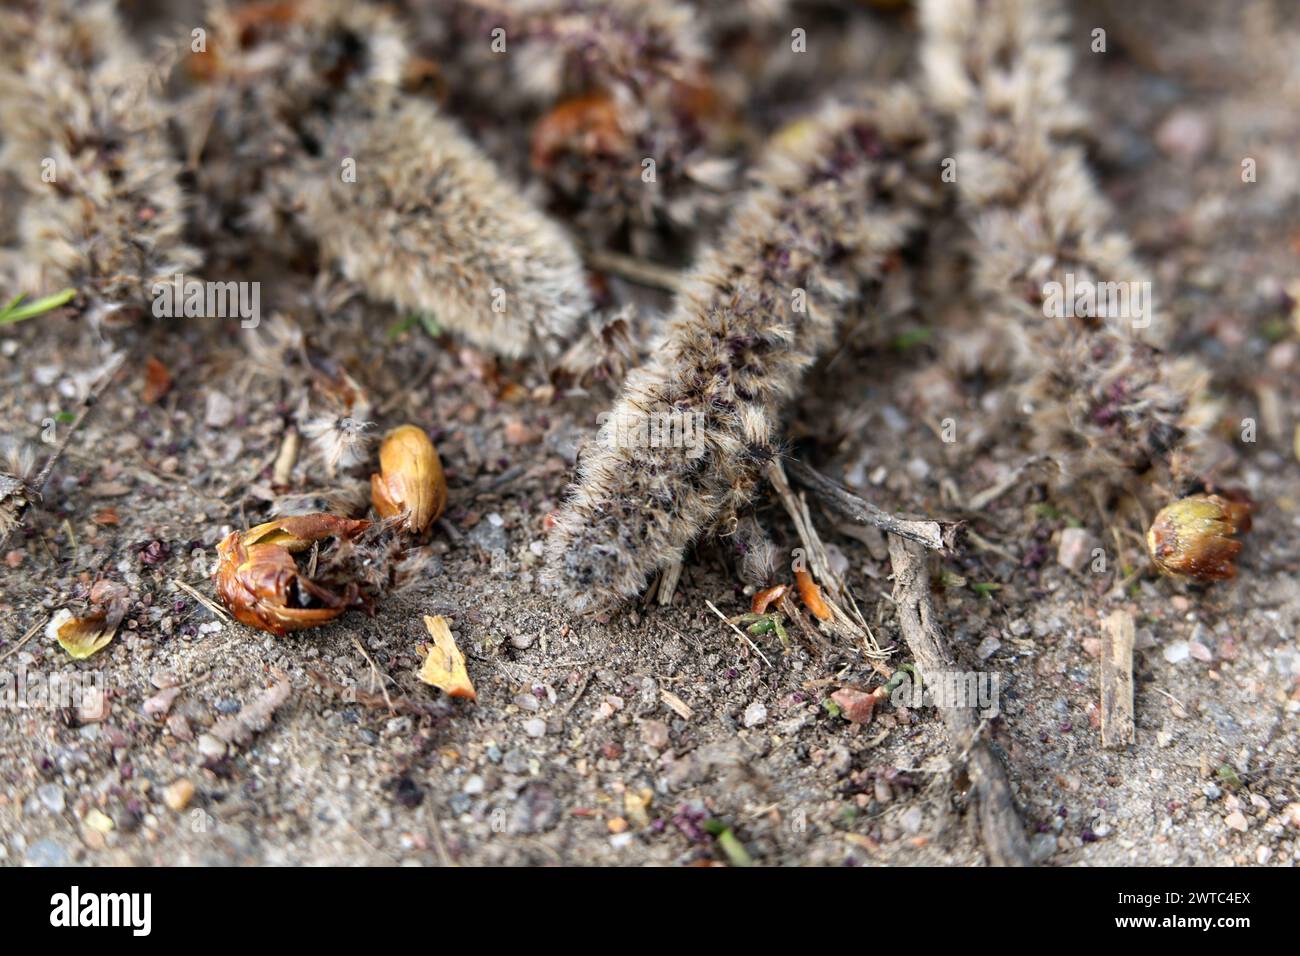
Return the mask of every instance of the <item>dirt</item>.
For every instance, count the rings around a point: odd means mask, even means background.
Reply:
[[[409,421],[430,429],[446,466],[452,497],[425,586],[318,630],[279,638],[220,620],[179,583],[210,597],[215,544],[229,531],[262,519],[292,397],[252,338],[223,320],[156,320],[99,335],[75,319],[32,320],[0,332],[0,409],[8,434],[38,435],[44,420],[75,408],[75,380],[103,364],[112,341],[132,358],[72,443],[43,500],[0,561],[0,670],[98,675],[109,707],[102,720],[44,706],[0,709],[0,862],[97,864],[680,864],[729,859],[704,823],[721,820],[758,864],[981,864],[984,859],[960,772],[934,709],[882,707],[869,725],[851,724],[824,704],[834,689],[879,683],[858,648],[834,644],[826,654],[761,636],[761,659],[705,606],[740,614],[749,603],[720,549],[704,544],[691,556],[672,606],[641,605],[604,618],[574,614],[537,585],[544,520],[565,490],[578,440],[592,429],[604,397],[549,399],[544,372],[526,363],[504,365],[416,328],[389,335],[398,315],[353,298],[322,324],[295,315],[315,349],[340,357],[376,398],[383,426]],[[960,664],[999,676],[1002,710],[986,731],[1005,761],[1037,860],[1052,865],[1293,864],[1300,860],[1300,642],[1300,479],[1293,450],[1300,344],[1283,289],[1297,277],[1294,179],[1269,182],[1269,159],[1298,155],[1295,125],[1273,123],[1281,92],[1155,71],[1133,49],[1081,62],[1077,91],[1095,109],[1099,175],[1182,325],[1177,347],[1199,353],[1215,371],[1227,421],[1259,419],[1258,442],[1236,442],[1230,477],[1259,503],[1236,581],[1199,589],[1147,571],[1136,527],[1114,535],[1090,501],[1047,507],[1034,481],[1018,483],[972,522],[984,542],[948,561],[938,606]],[[818,464],[884,506],[938,514],[1008,474],[1025,455],[1009,437],[976,455],[917,423],[933,342],[901,350],[856,344],[832,359],[796,412],[796,436],[839,436],[818,447]],[[1100,620],[1117,607],[1137,616],[1136,743],[1126,750],[1103,751],[1097,721]],[[113,643],[84,663],[73,662],[42,630],[54,610],[85,607],[89,586],[103,578],[127,585],[133,604]],[[823,535],[844,554],[857,604],[895,664],[907,660],[890,606],[889,564],[815,510]],[[417,680],[423,614],[446,614],[469,663],[478,703],[448,702]],[[198,739],[216,721],[250,703],[283,674],[293,691],[268,728],[228,757],[205,756]],[[1105,541],[1107,570],[1072,572],[1055,562],[1061,532],[1076,523]],[[960,394],[959,420],[981,434],[1013,436],[1015,424],[991,417],[974,393]],[[324,682],[423,703],[431,713],[399,715],[331,692]],[[156,405],[141,400],[144,358],[164,362],[175,383]],[[1237,171],[1244,148],[1261,159],[1260,192],[1242,194]],[[182,687],[166,714],[146,715],[143,704],[167,685]],[[775,502],[762,515],[785,544],[798,543]],[[189,802],[166,799],[177,780],[194,785]],[[1260,407],[1275,400],[1281,427]]]

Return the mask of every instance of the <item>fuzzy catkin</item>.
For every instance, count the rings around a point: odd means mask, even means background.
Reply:
[[[862,291],[917,226],[937,184],[937,153],[915,97],[902,90],[883,94],[865,106],[834,105],[775,138],[750,190],[719,239],[692,270],[647,364],[629,374],[619,401],[580,458],[576,486],[555,519],[547,547],[548,576],[577,607],[609,605],[640,593],[654,572],[677,560],[692,541],[715,526],[729,532],[760,481],[760,465],[772,455],[780,432],[780,414],[807,370],[833,340],[841,318],[860,302]]]
[[[263,24],[252,47],[241,46],[239,24],[227,13],[213,12],[216,89],[195,94],[198,102],[213,94],[221,102],[201,176],[213,226],[236,218],[284,248],[304,236],[373,298],[428,315],[478,346],[510,357],[559,355],[592,308],[582,261],[565,232],[526,201],[454,123],[439,116],[436,104],[402,90],[409,57],[399,23],[381,6],[325,0],[295,9],[288,22]]]
[[[1047,307],[1046,283],[1123,283],[1126,288],[1152,289],[1151,277],[1133,257],[1129,240],[1111,226],[1113,214],[1086,166],[1082,147],[1073,139],[1088,119],[1068,90],[1072,56],[1063,39],[1067,20],[1055,4],[1032,0],[922,0],[922,63],[929,100],[950,131],[960,214],[968,226],[972,292],[1011,349],[1011,363],[1023,386],[1020,396],[1029,413],[1034,447],[1057,460],[1061,487],[1080,482],[1122,484],[1126,476],[1170,460],[1173,452],[1190,444],[1209,409],[1199,397],[1207,378],[1192,360],[1170,361],[1160,350],[1172,337],[1168,318],[1149,298],[1145,315],[1055,316]]]
[[[427,103],[400,99],[341,115],[331,123],[324,139],[324,160],[301,172],[300,219],[319,241],[323,255],[337,262],[344,276],[363,285],[372,297],[394,303],[401,309],[425,311],[478,346],[513,358],[525,355],[557,357],[592,306],[581,259],[561,228],[537,212],[451,122],[436,115]],[[345,182],[339,174],[338,157],[351,157],[356,163],[356,182]]]
[[[154,90],[160,69],[142,59],[122,28],[112,3],[53,0],[36,5],[17,4],[0,14],[0,33],[6,36],[0,56],[0,163],[25,194],[18,225],[22,261],[18,284],[30,293],[49,292],[64,284],[78,290],[78,302],[96,322],[121,309],[142,309],[151,297],[153,283],[198,265],[198,254],[183,240],[186,201],[178,181],[181,168],[166,137],[166,110]]]

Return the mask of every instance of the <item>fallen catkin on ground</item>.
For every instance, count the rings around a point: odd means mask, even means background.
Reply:
[[[322,253],[374,297],[406,309],[426,312],[479,347],[511,357],[556,358],[592,309],[582,262],[564,231],[533,208],[452,123],[436,115],[428,104],[399,97],[386,103],[381,96],[332,120],[324,137],[321,161],[298,167],[301,221],[319,240]],[[351,157],[356,163],[356,182],[345,182],[339,174],[339,157]]]
[[[40,4],[17,3],[0,12],[0,164],[24,193],[17,230],[21,247],[13,258],[16,288],[31,295],[52,292],[65,285],[76,289],[84,312],[97,322],[122,309],[140,310],[148,303],[153,283],[198,264],[197,253],[183,241],[186,205],[178,180],[181,165],[172,155],[165,126],[166,112],[155,94],[163,67],[143,60],[123,29],[112,3],[78,4],[54,0]]]
[[[922,63],[929,100],[944,122],[955,170],[959,210],[969,229],[970,292],[1010,353],[1012,370],[1021,383],[1022,408],[1028,410],[1033,446],[1059,463],[1058,485],[1065,488],[1079,482],[1121,486],[1154,466],[1161,475],[1196,471],[1183,458],[1213,413],[1203,394],[1207,377],[1193,360],[1174,361],[1160,350],[1173,337],[1167,314],[1156,309],[1153,278],[1133,257],[1129,240],[1112,227],[1113,214],[1086,166],[1083,148],[1075,139],[1088,118],[1068,89],[1072,52],[1065,42],[1066,18],[1054,4],[1032,0],[922,0]],[[1056,316],[1045,307],[1045,283],[1069,283],[1109,282],[1152,291],[1143,314]]]
[[[286,21],[262,23],[253,45],[240,45],[240,23],[216,12],[211,88],[195,94],[199,102],[212,95],[218,100],[205,167],[215,171],[200,185],[217,222],[233,216],[254,226],[282,251],[299,235],[316,242],[323,258],[377,300],[430,315],[477,346],[508,356],[558,357],[592,307],[581,259],[565,231],[534,208],[452,121],[439,117],[436,103],[404,91],[408,60],[400,27],[382,7],[328,2],[295,8]]]
[[[879,94],[863,105],[833,105],[778,135],[719,241],[695,265],[647,364],[629,374],[622,396],[580,458],[578,482],[555,519],[547,547],[548,575],[577,607],[604,606],[638,594],[654,572],[675,561],[700,534],[720,525],[725,530],[754,494],[761,465],[774,451],[780,435],[780,414],[807,370],[832,341],[842,318],[860,303],[863,291],[921,221],[938,188],[938,153],[917,98],[903,89]]]

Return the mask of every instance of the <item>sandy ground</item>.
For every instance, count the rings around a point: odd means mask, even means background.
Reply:
[[[104,718],[44,707],[0,710],[0,862],[11,864],[439,864],[679,864],[728,858],[703,822],[722,820],[759,864],[980,864],[984,859],[941,723],[934,710],[884,708],[867,727],[850,724],[823,706],[833,689],[875,683],[858,649],[839,645],[823,655],[760,638],[765,663],[705,607],[738,614],[748,602],[715,547],[697,549],[671,607],[636,606],[606,620],[576,615],[536,585],[544,518],[564,491],[577,441],[594,423],[602,398],[547,401],[540,371],[521,364],[486,375],[483,357],[414,329],[387,338],[394,314],[350,302],[327,325],[301,321],[314,346],[339,356],[378,399],[384,426],[410,420],[431,430],[447,466],[452,498],[427,587],[315,631],[280,639],[218,620],[177,583],[212,594],[208,575],[220,537],[265,515],[270,467],[291,409],[280,379],[250,360],[250,336],[214,324],[153,322],[100,336],[75,320],[35,320],[0,333],[0,410],[11,434],[37,434],[44,419],[74,407],[74,381],[103,363],[110,339],[135,357],[80,433],[36,513],[0,562],[0,670],[98,674],[108,708]],[[1145,574],[1115,586],[1142,557],[1130,536],[1104,543],[1116,557],[1105,574],[1073,573],[1055,562],[1060,533],[1073,522],[1109,536],[1091,503],[1047,509],[1032,482],[1001,496],[973,526],[997,549],[964,548],[937,600],[960,663],[999,676],[1002,712],[987,731],[1006,762],[1037,859],[1053,865],[1293,864],[1300,859],[1300,642],[1300,480],[1293,451],[1300,344],[1283,289],[1297,277],[1294,178],[1272,176],[1300,147],[1279,92],[1147,60],[1136,47],[1081,63],[1078,90],[1095,108],[1098,172],[1182,324],[1178,347],[1197,350],[1217,371],[1229,421],[1258,418],[1258,442],[1238,443],[1234,479],[1260,503],[1237,582],[1196,590]],[[1009,441],[977,454],[915,423],[934,343],[901,351],[851,346],[797,411],[794,435],[838,435],[817,457],[884,506],[939,512],[1005,476],[1022,455]],[[1118,607],[1138,617],[1137,743],[1126,751],[1102,751],[1096,715],[1100,619]],[[54,610],[84,607],[89,585],[102,578],[128,585],[134,604],[114,643],[85,664],[75,664],[40,630]],[[478,704],[446,703],[416,679],[424,613],[448,615],[478,690]],[[898,645],[886,560],[818,515],[824,534],[847,558],[853,590],[881,645]],[[247,748],[217,759],[199,746],[204,730],[254,699],[281,674],[293,684],[291,698]],[[426,703],[427,713],[398,715],[329,692],[319,681]],[[140,370],[150,353],[166,363],[175,385],[157,405],[142,403]],[[1012,430],[963,391],[961,417],[983,434]],[[1267,175],[1245,190],[1237,173],[1242,155],[1256,155]],[[161,685],[182,688],[165,715],[144,712]],[[787,543],[793,535],[776,505],[763,517]],[[951,581],[1000,584],[987,594]]]

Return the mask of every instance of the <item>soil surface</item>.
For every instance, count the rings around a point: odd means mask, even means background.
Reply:
[[[0,862],[11,864],[679,864],[738,861],[704,824],[720,820],[757,864],[983,864],[963,776],[935,709],[882,706],[868,725],[851,724],[825,703],[834,690],[880,683],[859,649],[834,642],[826,653],[760,636],[761,658],[705,606],[740,615],[749,604],[722,550],[705,543],[691,555],[671,607],[647,603],[604,618],[576,614],[541,591],[538,576],[545,517],[564,493],[578,443],[591,432],[608,394],[555,398],[541,368],[500,363],[414,326],[393,331],[401,316],[351,296],[324,322],[297,307],[297,290],[262,297],[372,393],[380,428],[411,421],[431,431],[447,470],[451,505],[432,535],[433,562],[421,585],[320,629],[279,638],[219,619],[184,584],[211,599],[215,546],[227,532],[262,521],[287,492],[271,486],[271,469],[298,397],[274,365],[291,360],[269,344],[271,320],[254,333],[222,320],[155,320],[102,332],[57,315],[0,330],[0,411],[8,434],[32,437],[67,411],[115,347],[131,356],[57,467],[42,504],[0,553],[0,670],[35,680],[76,673],[102,689],[103,707],[0,708]],[[1029,478],[968,519],[981,540],[936,568],[938,608],[961,666],[998,676],[1001,712],[985,732],[1004,758],[1037,861],[1052,865],[1293,864],[1300,860],[1300,585],[1300,479],[1293,442],[1300,415],[1297,199],[1300,89],[1235,76],[1174,52],[1200,35],[1200,21],[1163,23],[1160,37],[1080,9],[1075,32],[1096,17],[1111,30],[1112,54],[1080,57],[1076,89],[1095,111],[1095,168],[1179,323],[1178,350],[1197,352],[1215,371],[1232,460],[1223,477],[1259,502],[1236,581],[1198,589],[1160,578],[1147,568],[1138,527],[1114,527],[1092,501],[1049,502]],[[972,387],[943,385],[960,423],[983,441],[947,444],[927,425],[942,327],[925,342],[850,342],[827,362],[792,415],[792,432],[819,464],[883,507],[941,515],[1009,474],[1025,456],[1015,429]],[[1097,716],[1101,619],[1119,607],[1136,615],[1136,743],[1125,750],[1102,750]],[[888,557],[813,508],[822,535],[843,558],[860,609],[895,666],[907,660],[891,607]],[[103,579],[127,586],[132,605],[112,644],[76,663],[43,630],[56,610],[84,611],[91,586]],[[424,614],[447,615],[477,690],[477,703],[449,702],[418,680]],[[292,688],[267,728],[224,757],[202,741],[211,725],[254,701],[279,679]],[[1077,526],[1108,553],[1106,571],[1072,571],[1056,561],[1062,536]],[[1296,23],[1260,40],[1246,21],[1219,24],[1219,55],[1296,41]],[[155,403],[142,398],[147,356],[167,367],[173,386]],[[304,451],[289,490],[310,496],[325,487]],[[775,500],[760,515],[784,545],[798,542]],[[1258,160],[1258,182],[1241,183],[1242,157]],[[1256,442],[1239,440],[1245,418],[1257,422]]]

